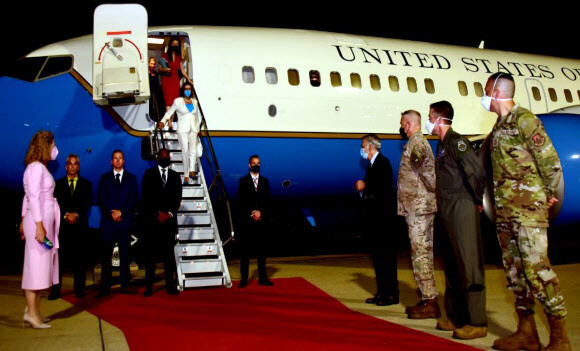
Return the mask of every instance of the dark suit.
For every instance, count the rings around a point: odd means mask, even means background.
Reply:
[[[241,281],[247,281],[249,273],[249,260],[253,250],[254,251],[258,261],[259,280],[267,280],[266,269],[266,249],[268,225],[271,219],[270,204],[270,190],[268,178],[263,177],[260,173],[257,190],[255,187],[251,174],[249,174],[239,180],[238,193],[238,210],[240,229],[239,237],[241,253]],[[250,217],[253,210],[257,210],[261,212],[261,220],[257,221]]]
[[[146,252],[146,284],[149,288],[154,284],[156,262],[159,257],[162,257],[164,262],[165,280],[167,288],[175,288],[176,283],[174,275],[176,274],[176,264],[174,252],[174,247],[176,243],[177,223],[177,212],[180,208],[182,197],[182,187],[180,175],[173,170],[167,169],[166,178],[166,184],[164,185],[159,167],[157,166],[145,171],[142,183],[142,195],[143,207],[142,216],[145,227],[145,236],[144,241]],[[158,219],[159,212],[171,213],[173,216],[163,223],[160,223]]]
[[[87,248],[91,247],[88,238],[88,216],[92,203],[93,192],[91,181],[79,176],[73,191],[70,186],[70,179],[66,176],[57,180],[55,187],[54,194],[59,204],[61,216],[59,235],[59,255],[61,266],[72,268],[74,275],[74,290],[75,294],[83,294],[85,289],[86,271],[88,263],[87,258]],[[77,213],[78,215],[76,223],[71,224],[64,219],[65,213]],[[52,285],[52,294],[60,295],[61,284]],[[60,277],[59,281],[62,283],[62,269],[59,269]]]
[[[388,228],[392,226],[394,195],[392,186],[393,182],[392,168],[388,159],[379,153],[374,162],[367,167],[365,178],[365,187],[363,193],[363,217],[370,242],[373,265],[376,273],[377,289],[377,294],[382,296],[398,298],[397,264],[394,235],[389,233]]]
[[[129,286],[130,280],[129,260],[128,256],[130,244],[130,230],[132,229],[138,196],[137,178],[125,169],[121,181],[121,185],[117,183],[113,171],[109,171],[101,176],[98,189],[98,204],[102,210],[101,225],[102,248],[101,255],[102,271],[101,275],[102,285],[102,289],[106,290],[110,288],[111,282],[111,257],[115,242],[117,242],[119,247],[120,265],[121,287],[125,288]],[[122,213],[121,222],[114,222],[111,216],[111,210],[120,210]]]

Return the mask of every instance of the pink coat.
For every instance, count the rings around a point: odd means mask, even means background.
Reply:
[[[25,239],[25,249],[22,284],[22,289],[29,290],[43,290],[59,282],[58,250],[59,246],[58,237],[60,222],[60,209],[56,200],[53,195],[55,181],[46,167],[41,162],[33,162],[28,165],[24,173],[23,182],[25,194],[22,207],[23,227]],[[51,251],[47,249],[35,239],[36,233],[36,224],[42,220],[46,233],[46,237],[55,245]]]

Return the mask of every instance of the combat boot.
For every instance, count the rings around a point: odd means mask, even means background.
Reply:
[[[494,341],[493,348],[499,350],[523,350],[536,351],[541,349],[541,345],[533,313],[516,309],[518,317],[518,324],[517,331],[513,334],[504,338],[501,338]]]
[[[459,339],[465,340],[469,340],[473,339],[480,338],[487,336],[487,326],[481,326],[465,325],[458,329],[454,330],[453,337]]]
[[[565,323],[565,318],[552,315],[548,315],[548,320],[550,327],[550,341],[548,345],[545,349],[547,351],[571,351],[571,346],[570,341],[567,335]]]
[[[441,315],[441,313],[437,297],[426,300],[421,300],[417,305],[409,307],[408,318],[411,319],[416,319],[439,318]]]

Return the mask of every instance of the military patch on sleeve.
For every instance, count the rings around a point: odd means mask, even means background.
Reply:
[[[532,138],[533,141],[535,146],[538,147],[543,145],[545,141],[545,139],[540,133],[536,133]]]
[[[467,148],[467,147],[466,143],[462,140],[461,140],[457,143],[457,147],[460,152],[465,152]]]
[[[413,166],[417,167],[421,166],[425,158],[421,153],[414,149],[411,154],[410,159],[413,165]]]

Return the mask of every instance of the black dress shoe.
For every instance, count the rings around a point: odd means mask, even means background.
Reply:
[[[122,294],[133,295],[137,295],[138,293],[137,289],[134,287],[130,286],[128,287],[121,287],[119,291]]]
[[[398,297],[386,296],[387,297],[382,297],[379,299],[377,299],[376,304],[378,306],[387,306],[397,304],[399,303],[399,301]]]
[[[82,292],[75,292],[75,297],[78,298],[85,298],[86,296],[86,294],[85,293],[81,291]]]
[[[106,289],[99,291],[99,293],[94,297],[98,298],[102,298],[106,296],[110,295],[110,289]]]
[[[177,288],[173,287],[174,288],[168,288],[166,289],[166,293],[172,295],[179,295],[180,293],[180,292]]]
[[[274,284],[273,282],[267,279],[263,279],[258,281],[258,285],[269,286],[273,286]]]
[[[365,301],[365,303],[370,304],[376,304],[379,298],[380,300],[381,296],[380,295],[376,295],[370,298],[367,298]]]
[[[149,297],[153,295],[153,289],[150,287],[146,287],[145,291],[143,292],[143,296],[145,297]]]
[[[238,287],[239,288],[245,288],[248,284],[248,282],[244,280],[243,280],[239,282]]]

